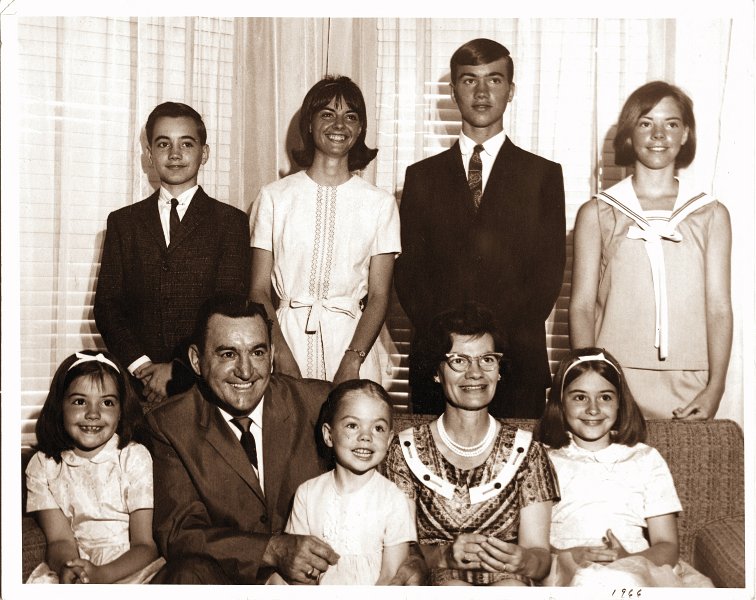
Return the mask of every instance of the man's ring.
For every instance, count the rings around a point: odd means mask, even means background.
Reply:
[[[315,568],[311,566],[309,570],[306,574],[306,575],[308,578],[312,578],[315,571]]]

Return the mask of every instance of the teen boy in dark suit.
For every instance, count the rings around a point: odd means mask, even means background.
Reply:
[[[414,327],[416,340],[434,315],[469,299],[485,304],[492,310],[510,343],[511,366],[503,375],[490,408],[492,415],[540,418],[545,404],[545,389],[550,383],[544,324],[560,291],[565,261],[565,223],[562,166],[514,146],[503,130],[503,115],[514,94],[513,62],[506,47],[488,39],[476,39],[461,46],[451,58],[451,95],[460,110],[463,125],[459,140],[449,150],[414,164],[407,169],[400,210],[402,252],[395,266],[395,287],[400,301]],[[409,357],[413,405],[417,412],[442,412],[443,400],[431,382],[432,375],[418,373],[416,356]]]
[[[200,115],[188,105],[166,101],[153,110],[146,122],[147,154],[160,179],[160,188],[145,200],[112,212],[109,216],[95,298],[94,313],[97,326],[108,348],[142,384],[144,395],[150,403],[160,402],[168,395],[188,388],[195,378],[186,363],[186,342],[192,331],[199,308],[206,299],[219,293],[247,293],[248,280],[249,230],[248,218],[243,211],[209,197],[197,183],[199,169],[209,158],[205,126]]]

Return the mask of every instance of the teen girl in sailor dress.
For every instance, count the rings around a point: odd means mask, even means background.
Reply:
[[[731,234],[728,211],[721,203],[675,175],[675,169],[691,164],[695,153],[695,124],[691,100],[679,88],[658,80],[642,86],[629,97],[622,110],[614,143],[617,165],[634,165],[634,174],[596,196],[581,208],[576,221],[573,278],[569,312],[571,347],[601,346],[610,350],[622,364],[635,399],[646,418],[713,419],[723,394],[732,338],[732,313],[730,295],[730,248]]]

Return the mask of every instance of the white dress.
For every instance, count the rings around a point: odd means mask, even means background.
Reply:
[[[383,254],[398,254],[401,249],[398,208],[394,196],[355,176],[337,187],[320,186],[302,171],[263,187],[253,206],[251,246],[273,252],[272,284],[280,300],[277,315],[283,334],[304,377],[332,380],[346,349],[350,343],[361,314],[361,302],[368,293],[369,262],[372,256]],[[379,339],[360,368],[360,376],[382,383],[381,350]]]
[[[629,553],[641,552],[650,546],[644,535],[647,518],[683,511],[666,461],[655,448],[639,443],[632,447],[621,444],[612,444],[598,451],[591,451],[580,447],[572,441],[568,446],[547,452],[558,475],[561,500],[553,506],[550,543],[554,548],[563,549],[578,546],[600,546],[609,528]],[[674,568],[656,566],[643,557],[631,556],[605,566],[591,563],[589,567],[555,561],[544,585],[584,585],[623,581],[629,585],[713,587],[710,580],[682,561]]]
[[[287,533],[312,535],[326,541],[340,556],[338,563],[329,567],[319,580],[319,584],[354,585],[374,585],[380,576],[383,548],[418,540],[408,497],[393,483],[376,471],[368,482],[355,492],[342,495],[335,486],[334,470],[300,484],[296,492],[292,510],[286,529]]]
[[[59,508],[69,521],[78,547],[80,558],[84,558],[99,566],[113,561],[130,548],[129,537],[130,512],[153,508],[152,460],[149,451],[143,445],[132,442],[122,449],[118,449],[118,435],[114,434],[98,454],[90,458],[80,457],[71,450],[62,452],[60,465],[40,451],[33,456],[26,469],[27,512]],[[160,557],[142,570],[120,581],[122,583],[147,583],[165,562]],[[33,572],[26,583],[57,583],[57,575],[43,562]]]

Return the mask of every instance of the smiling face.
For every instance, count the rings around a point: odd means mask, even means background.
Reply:
[[[351,109],[341,97],[333,99],[324,107],[313,114],[311,122],[311,131],[315,147],[315,152],[334,158],[346,157],[351,149],[358,140],[362,127],[357,111]]]
[[[121,407],[116,383],[110,375],[105,375],[101,381],[95,376],[81,376],[73,380],[66,390],[63,400],[63,424],[66,432],[74,442],[74,451],[78,456],[90,458],[96,455],[110,439],[116,431],[121,413]]]
[[[233,318],[220,314],[213,314],[208,321],[204,347],[201,351],[196,345],[192,345],[189,350],[190,361],[195,372],[201,376],[229,414],[240,416],[247,415],[257,406],[267,388],[271,374],[273,350],[269,340],[267,327],[262,317],[258,316]]]
[[[465,410],[478,410],[486,408],[491,401],[495,392],[500,375],[499,370],[485,371],[480,368],[479,361],[473,360],[467,370],[463,372],[455,372],[446,362],[442,362],[437,371],[437,380],[442,386],[447,404]],[[452,346],[448,353],[456,353],[471,356],[478,356],[495,351],[494,339],[488,332],[480,336],[474,336],[451,333]]]
[[[209,146],[201,144],[196,122],[191,117],[161,117],[156,120],[153,131],[153,137],[148,149],[148,155],[163,185],[173,196],[177,196],[196,185],[198,172],[201,166],[207,161],[209,154]]]
[[[618,418],[619,404],[617,389],[606,379],[594,371],[590,370],[584,373],[571,382],[564,390],[562,397],[565,419],[569,428],[573,435],[573,439],[578,446],[591,450],[597,450],[607,447],[611,443],[610,432]]]
[[[502,119],[508,103],[512,100],[514,93],[514,83],[509,83],[507,74],[508,66],[505,58],[501,58],[493,62],[481,65],[460,65],[457,70],[457,79],[452,85],[451,94],[460,111],[462,118],[462,132],[476,142],[480,144],[504,130]]]
[[[385,401],[377,396],[361,390],[355,390],[346,393],[340,401],[331,423],[324,423],[323,428],[323,437],[327,446],[333,448],[337,466],[359,475],[365,473],[379,464],[386,455],[388,444],[392,437],[390,408]]]
[[[665,97],[650,110],[639,118],[632,132],[631,138],[633,149],[636,155],[636,163],[648,169],[656,170],[674,167],[675,160],[682,147],[686,143],[688,135],[688,128],[684,124],[682,112],[677,102],[672,97]]]

